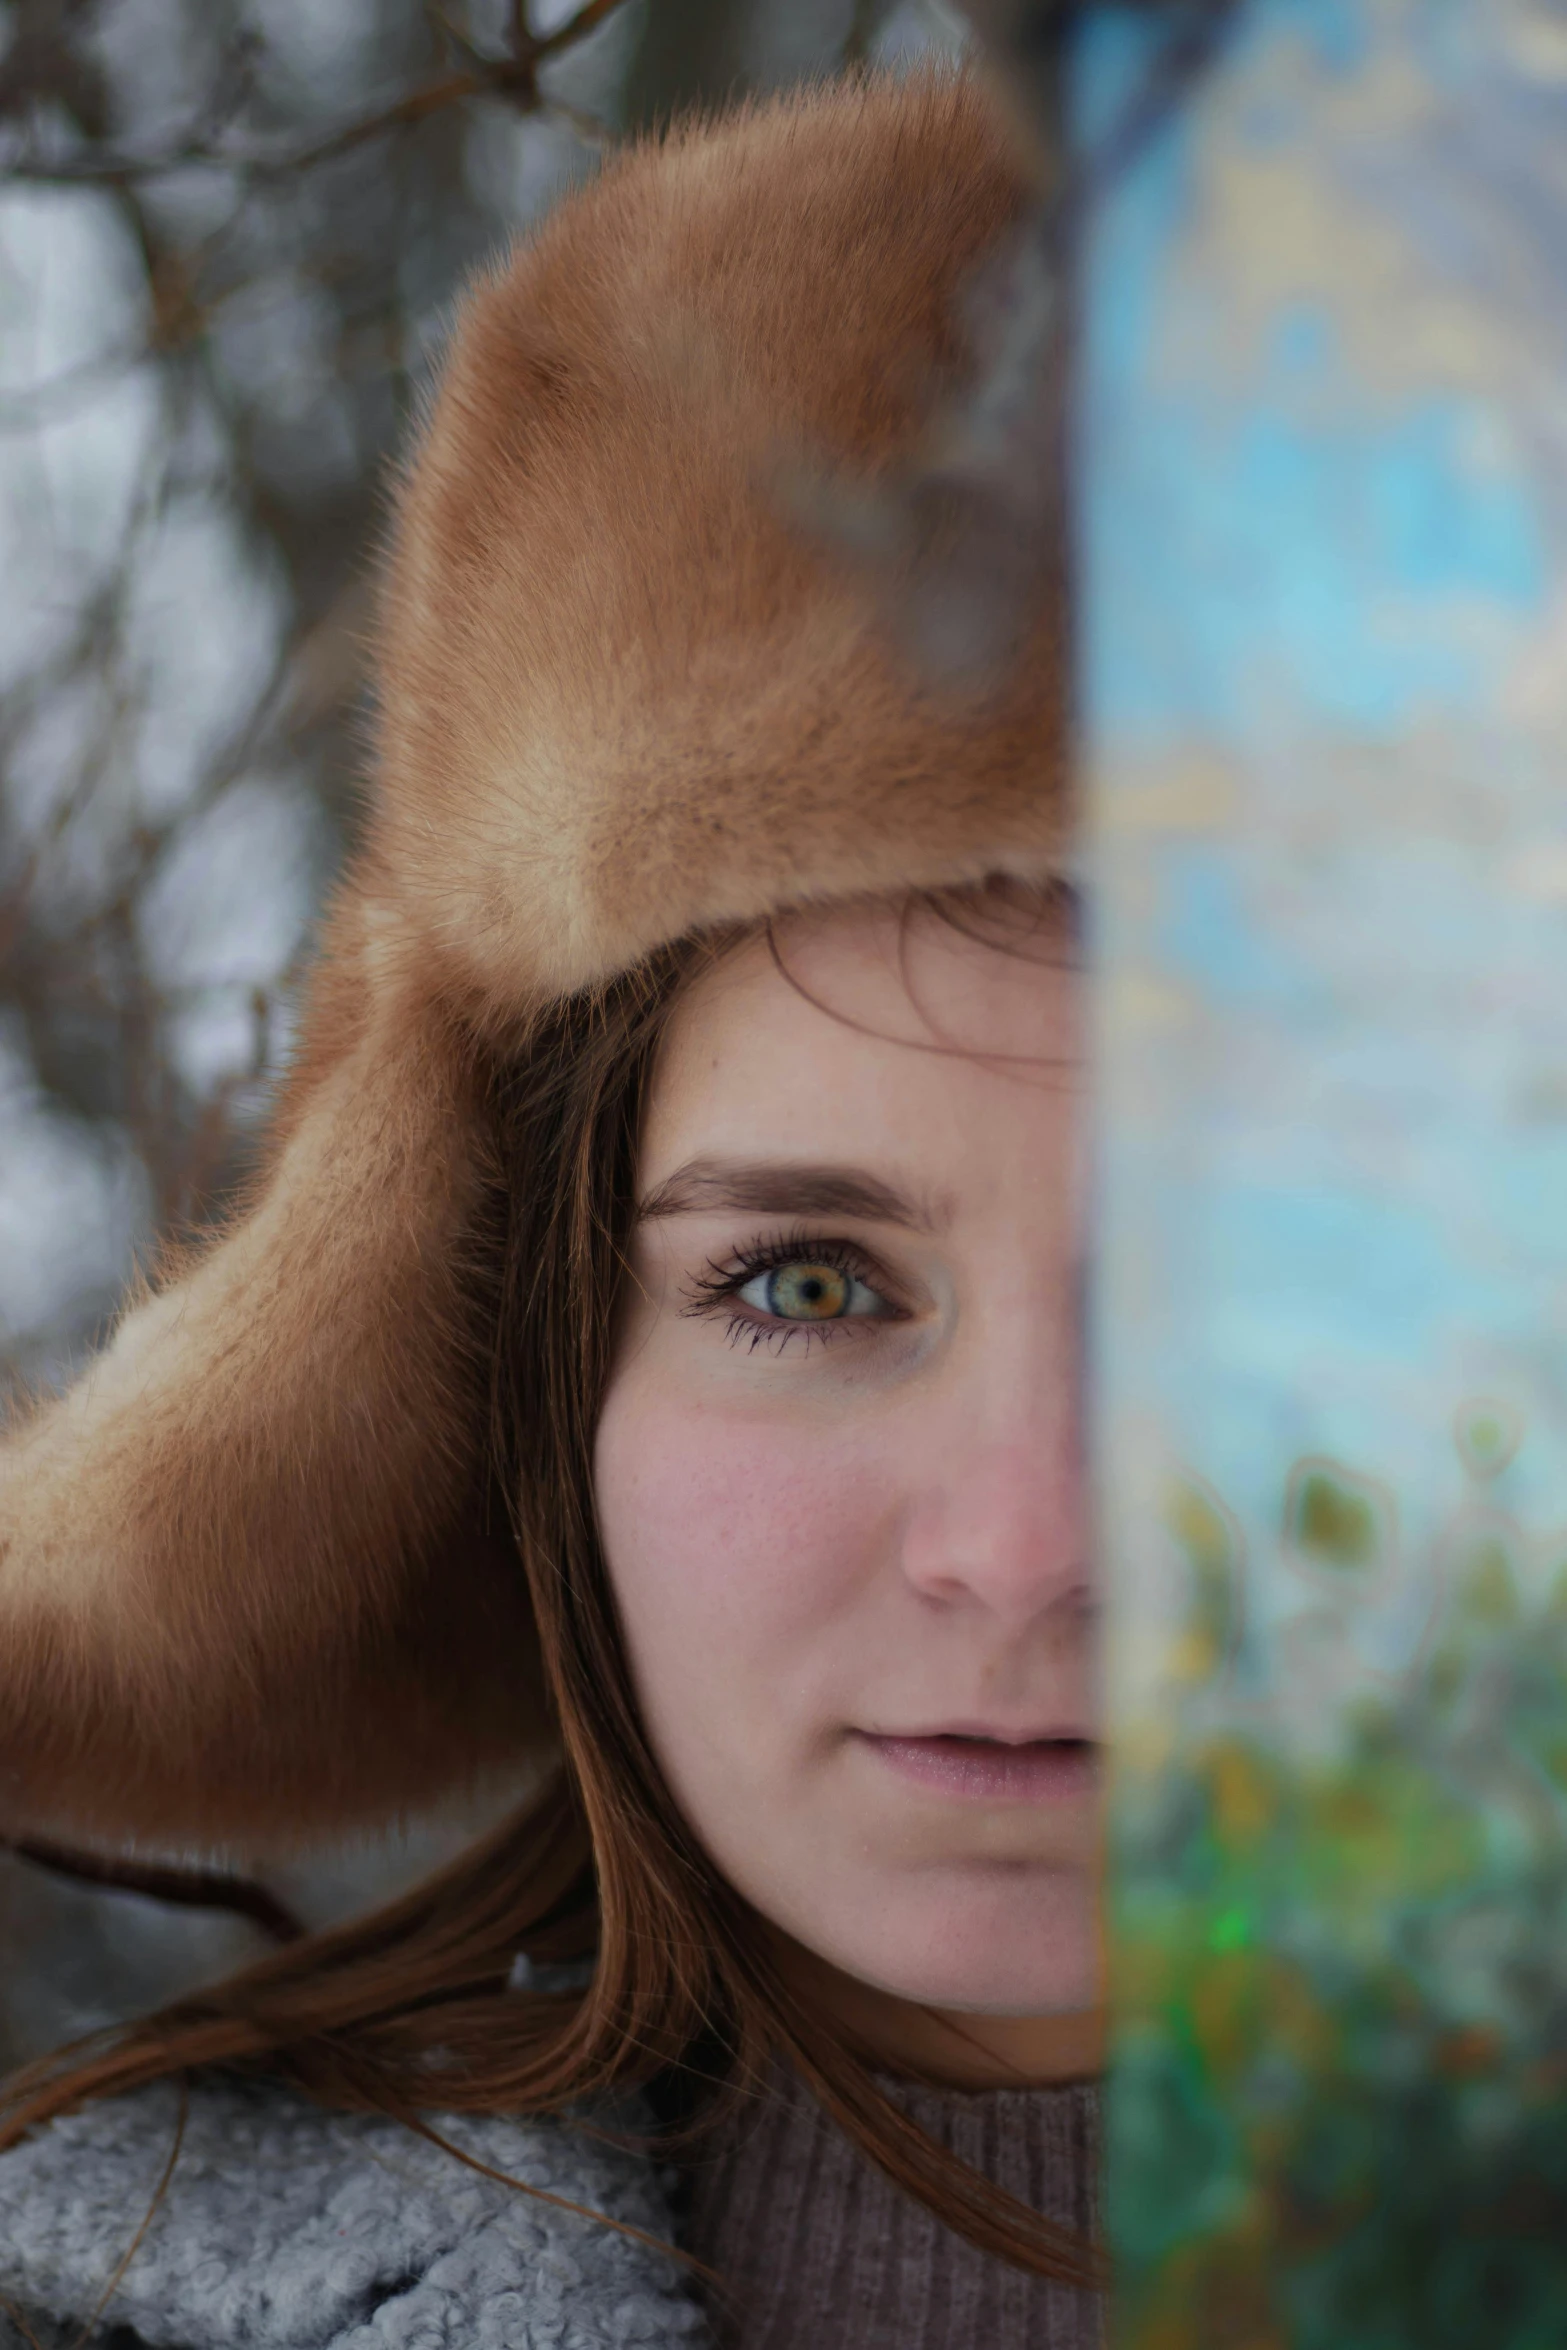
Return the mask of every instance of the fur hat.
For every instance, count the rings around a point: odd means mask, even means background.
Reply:
[[[787,479],[860,486],[913,464],[934,408],[964,370],[961,292],[1027,201],[1001,123],[972,79],[938,76],[818,89],[627,152],[469,294],[398,510],[378,632],[379,746],[365,838],[328,918],[265,1169],[244,1214],[132,1303],[107,1349],[72,1391],[26,1416],[0,1445],[0,1815],[7,1823],[243,1843],[381,1818],[526,1755],[543,1721],[523,1579],[506,1540],[484,1529],[485,1413],[472,1366],[488,1354],[495,1318],[465,1254],[484,1152],[485,1069],[526,1047],[529,1014],[689,933],[800,903],[1052,868],[1065,830],[1062,655],[1048,611],[1003,689],[963,700],[932,686],[880,625],[881,585],[791,515]]]

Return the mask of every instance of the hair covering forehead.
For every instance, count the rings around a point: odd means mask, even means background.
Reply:
[[[807,478],[823,503],[895,480],[963,366],[961,294],[1024,202],[1002,129],[976,84],[942,76],[822,88],[627,153],[472,293],[400,499],[377,646],[382,708],[366,839],[327,920],[266,1170],[243,1214],[127,1310],[106,1353],[72,1392],[26,1417],[0,1441],[0,1822],[254,1844],[382,1818],[537,1749],[548,1734],[534,1627],[486,1445],[486,1400],[501,1303],[483,1249],[495,1041],[524,1051],[531,1013],[687,934],[801,904],[1052,869],[1066,832],[1062,660],[1049,581],[1003,684],[964,701],[938,691],[896,650],[878,617],[888,578],[852,565],[796,518]]]

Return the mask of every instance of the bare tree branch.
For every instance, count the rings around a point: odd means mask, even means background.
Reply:
[[[102,152],[44,157],[27,149],[0,158],[0,176],[19,181],[123,186],[202,166],[271,179],[309,171],[372,141],[409,128],[474,97],[501,97],[526,114],[544,106],[537,79],[540,68],[581,42],[627,2],[623,0],[586,0],[572,17],[548,35],[533,35],[520,6],[513,11],[514,45],[507,53],[486,57],[460,34],[454,37],[469,62],[460,69],[434,77],[385,104],[308,142],[266,146],[225,139],[222,130],[243,99],[225,80],[213,91],[193,125],[153,155],[139,156]],[[455,36],[443,13],[435,17],[448,40]]]
[[[732,94],[740,78],[741,36],[747,13],[743,0],[649,0],[643,30],[627,84],[625,110],[628,129],[653,130],[691,110],[714,105]]]

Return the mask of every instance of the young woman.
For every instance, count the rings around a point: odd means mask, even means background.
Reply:
[[[1020,2350],[1096,2341],[1093,2072],[1098,2058],[1092,1613],[1077,1424],[1080,1171],[1060,612],[1045,579],[1005,672],[966,696],[925,682],[898,645],[891,557],[858,568],[801,518],[841,491],[863,515],[920,461],[967,368],[963,296],[1026,202],[1001,130],[973,83],[931,78],[821,91],[628,155],[471,298],[400,509],[380,637],[381,741],[365,843],[330,918],[271,1159],[242,1218],[134,1306],[82,1385],[14,1430],[0,1453],[0,1800],[7,1823],[251,1852],[383,1821],[462,1782],[531,1762],[536,1792],[504,1829],[415,1895],[14,2083],[0,2158],[0,2291],[21,2340],[108,2330],[159,2345],[733,2341],[749,2350]]]

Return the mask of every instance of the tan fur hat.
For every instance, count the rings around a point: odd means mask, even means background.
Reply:
[[[465,1251],[482,1160],[486,1069],[526,1049],[530,1015],[677,937],[798,903],[1051,868],[1065,829],[1061,656],[1048,611],[1003,691],[963,701],[924,682],[878,621],[882,591],[789,514],[788,478],[862,486],[914,462],[923,428],[964,367],[960,293],[1026,201],[999,122],[973,82],[947,77],[822,90],[678,134],[620,158],[466,300],[444,382],[401,497],[378,643],[381,741],[366,839],[329,917],[267,1165],[248,1210],[205,1253],[170,1266],[76,1389],[16,1426],[0,1449],[0,1820],[116,1833],[254,1840],[303,1821],[320,1828],[381,1817],[527,1752],[540,1727],[524,1583],[507,1541],[482,1526],[486,1430],[473,1368],[493,1345],[495,1315]]]

